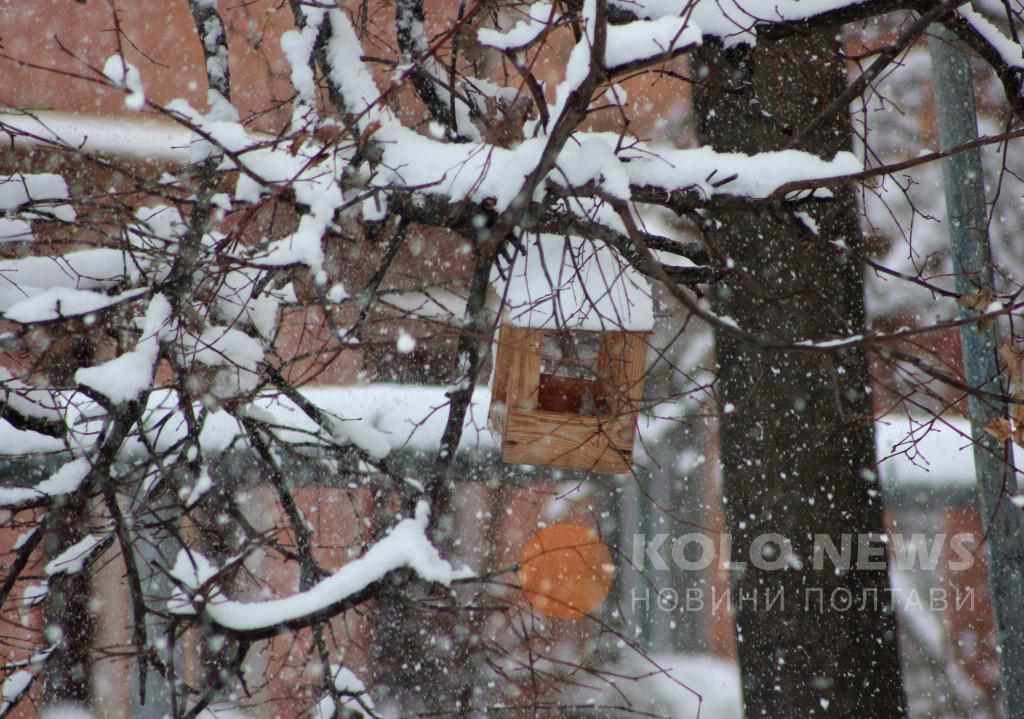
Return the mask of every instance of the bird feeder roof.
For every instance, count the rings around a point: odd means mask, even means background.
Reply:
[[[653,327],[653,303],[650,283],[614,250],[598,240],[540,234],[523,243],[526,250],[517,255],[511,268],[503,265],[504,278],[496,269],[490,278],[499,298],[504,298],[504,321],[522,328],[603,331],[650,331]]]

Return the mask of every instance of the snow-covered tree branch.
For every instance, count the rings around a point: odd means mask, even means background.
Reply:
[[[536,3],[294,0],[229,6],[217,0],[180,0],[166,16],[112,0],[69,11],[90,41],[47,29],[48,18],[11,6],[14,33],[52,37],[38,46],[4,35],[0,63],[13,78],[0,93],[0,526],[13,544],[0,547],[0,637],[14,648],[0,659],[0,716],[71,700],[101,715],[90,673],[104,661],[130,667],[137,706],[156,701],[174,719],[260,702],[314,717],[545,711],[585,688],[599,694],[615,682],[599,668],[645,653],[614,612],[589,615],[571,650],[556,648],[518,592],[519,555],[507,551],[512,486],[539,475],[498,466],[504,405],[488,414],[499,327],[588,333],[647,332],[648,387],[585,396],[578,413],[610,439],[629,412],[608,410],[628,394],[640,415],[635,462],[652,461],[666,421],[713,411],[728,428],[740,370],[805,373],[826,445],[871,444],[872,415],[908,408],[938,413],[970,396],[1014,408],[996,430],[1005,441],[1021,437],[1019,370],[1021,171],[1016,145],[1024,132],[1024,60],[1019,3],[892,0],[560,0]],[[940,160],[980,149],[984,155],[997,289],[963,293],[952,282],[936,179]],[[977,65],[983,137],[949,148],[933,140],[921,44],[938,24],[950,30]],[[973,386],[936,346],[961,327],[994,324],[1004,332],[1002,389]],[[121,636],[102,642],[104,590],[121,603]],[[606,349],[531,341],[566,365]],[[467,486],[484,495],[472,520],[465,517]],[[282,700],[276,672],[304,690]],[[778,396],[778,417],[788,417],[790,397]],[[801,476],[796,448],[784,453]],[[623,692],[613,708],[633,712]]]

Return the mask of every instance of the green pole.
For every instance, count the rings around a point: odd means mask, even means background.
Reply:
[[[972,432],[977,485],[977,502],[988,547],[989,582],[995,618],[1001,669],[1002,699],[1007,719],[1024,719],[1024,538],[1021,534],[1020,510],[1010,500],[1016,493],[1016,479],[1010,463],[1005,458],[1006,444],[989,435],[984,429],[994,419],[1007,416],[1006,404],[970,396],[968,405]],[[983,171],[980,152],[976,149],[946,157],[943,162],[944,183],[956,289],[962,296],[993,290],[992,258],[989,245]],[[936,111],[942,151],[977,138],[977,121],[972,70],[966,56],[955,46],[956,39],[944,28],[933,24],[929,41],[936,97]],[[998,363],[999,332],[997,322],[983,327],[975,323],[961,327],[961,349],[968,385],[993,393],[1005,392]],[[961,317],[976,315],[977,311],[961,307]]]

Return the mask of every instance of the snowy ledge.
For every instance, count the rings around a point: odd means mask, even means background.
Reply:
[[[878,471],[883,489],[890,496],[919,492],[916,497],[928,499],[927,493],[935,491],[942,494],[934,499],[944,500],[947,492],[972,498],[976,486],[974,457],[970,422],[964,417],[910,418],[903,416],[891,416],[876,421],[876,454],[879,462]],[[1024,467],[1024,449],[1014,446],[1014,466]]]
[[[372,432],[385,443],[390,451],[436,452],[449,414],[445,386],[372,384],[355,386],[303,388],[302,394],[324,412],[334,415],[341,427]],[[969,424],[964,418],[941,418],[935,422],[892,415],[876,421],[876,450],[882,487],[888,492],[922,488],[946,488],[962,491],[974,489],[974,463]],[[147,411],[147,426],[153,428],[148,438],[157,451],[166,451],[184,438],[187,430],[177,406],[177,395],[165,389],[151,393]],[[64,440],[29,431],[21,431],[0,419],[0,460],[67,455]],[[273,422],[276,433],[285,441],[309,443],[317,427],[296,405],[279,396],[258,398],[253,406],[264,411],[263,418]],[[486,424],[491,392],[485,387],[477,387],[472,397],[459,450],[461,454],[497,454],[498,442]],[[204,452],[213,457],[238,447],[243,432],[237,420],[226,412],[220,410],[209,414],[199,439]],[[638,417],[637,465],[648,466],[652,463],[645,448],[659,445],[680,423],[664,405]],[[85,477],[86,465],[73,461],[35,489],[9,489],[11,504],[30,502],[46,494],[73,491],[77,480]],[[49,397],[48,415],[54,414],[63,400],[66,424],[88,434],[90,405],[79,395]],[[146,456],[145,445],[136,437],[131,437],[120,452],[120,461],[135,461]],[[1019,457],[1016,466],[1024,466],[1024,457]]]

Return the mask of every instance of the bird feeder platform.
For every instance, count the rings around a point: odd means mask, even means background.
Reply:
[[[542,234],[522,243],[506,265],[497,265],[490,279],[496,296],[501,298],[499,332],[495,349],[490,424],[499,437],[504,462],[561,467],[608,473],[630,473],[638,412],[643,390],[649,334],[653,327],[653,299],[650,284],[611,247],[598,240]]]
[[[525,328],[505,324],[501,327],[497,348],[489,423],[500,434],[503,461],[508,463],[552,466],[615,474],[631,471],[636,422],[642,396],[648,338],[646,332],[605,332]]]

